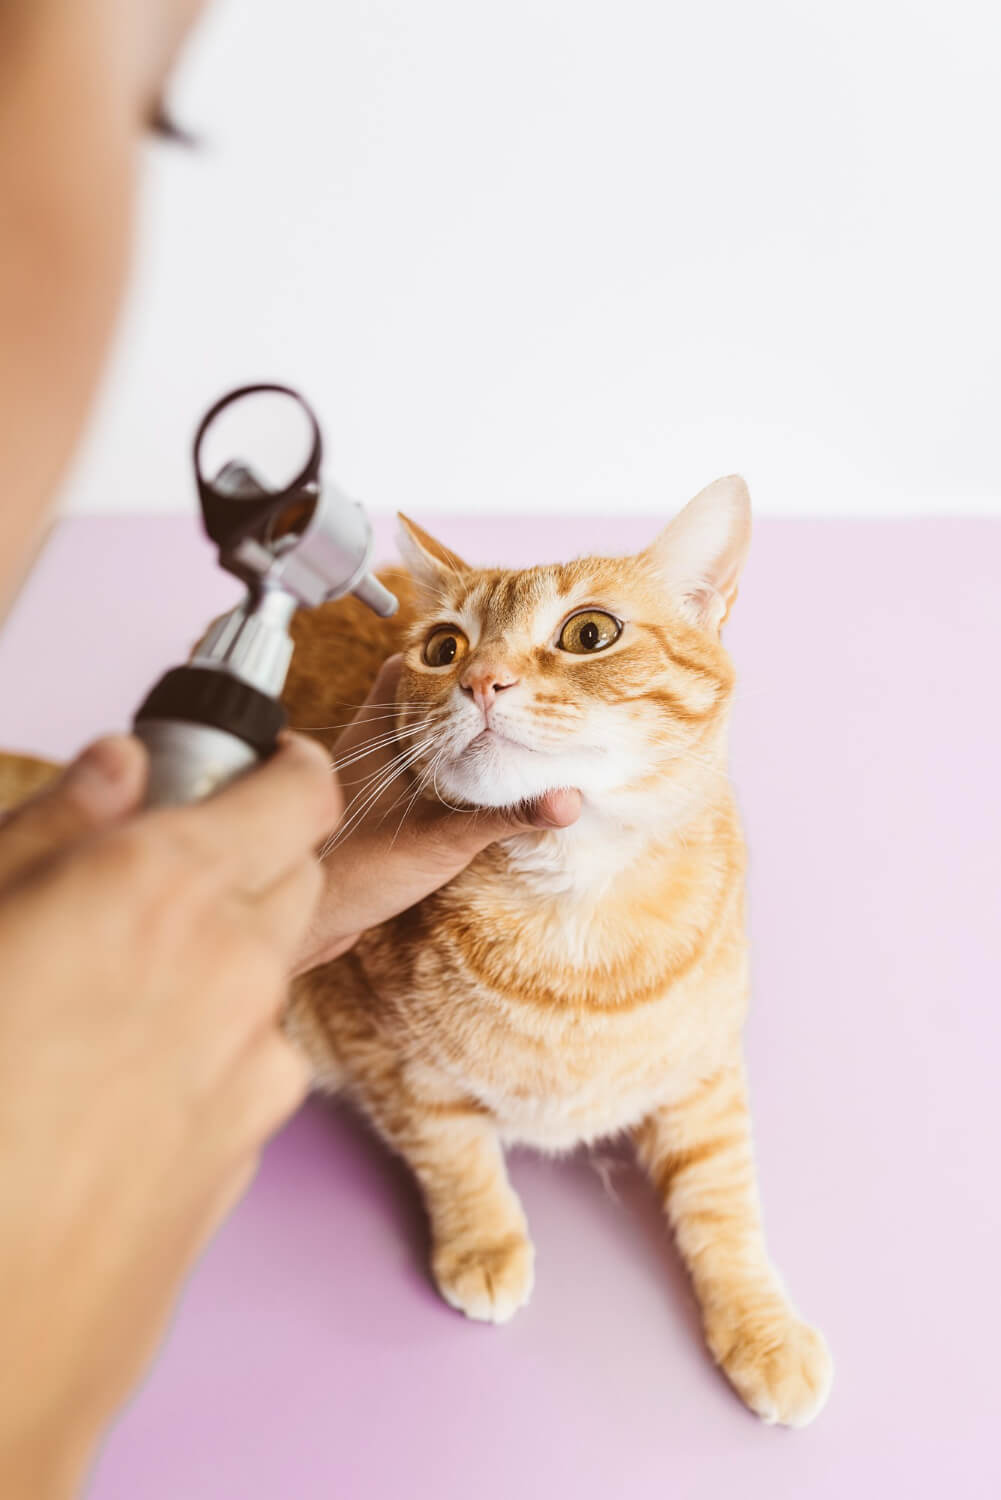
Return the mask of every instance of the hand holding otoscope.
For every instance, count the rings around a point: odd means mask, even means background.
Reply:
[[[265,384],[238,388],[210,408],[199,427],[194,444],[194,468],[206,532],[218,548],[220,565],[248,585],[244,600],[215,623],[188,664],[169,670],[149,693],[135,716],[135,734],[146,744],[150,763],[147,802],[153,805],[186,803],[206,796],[270,754],[287,719],[279,700],[294,647],[288,629],[295,611],[354,593],[380,615],[392,615],[398,602],[369,571],[373,537],[363,509],[330,483],[321,481],[322,437],[316,417],[300,395],[286,386]],[[263,395],[293,403],[308,422],[307,454],[289,482],[270,489],[243,458],[228,458],[209,480],[203,468],[206,441],[223,416]]]

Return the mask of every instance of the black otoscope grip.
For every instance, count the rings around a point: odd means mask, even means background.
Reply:
[[[146,805],[173,805],[200,800],[270,755],[288,719],[280,702],[226,671],[205,667],[186,666],[169,670],[147,696],[134,717],[135,734],[144,742],[151,760]]]

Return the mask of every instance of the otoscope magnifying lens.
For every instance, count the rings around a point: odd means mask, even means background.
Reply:
[[[260,489],[276,495],[287,490],[308,465],[315,441],[315,428],[311,414],[296,394],[282,390],[249,390],[220,409],[206,428],[202,437],[199,464],[201,474],[210,480],[235,461],[253,475]],[[285,530],[299,529],[293,521]]]

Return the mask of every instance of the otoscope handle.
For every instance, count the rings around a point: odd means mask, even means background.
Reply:
[[[147,747],[150,762],[146,806],[173,805],[201,800],[270,755],[287,718],[281,704],[225,670],[191,666],[172,669],[155,686],[135,715],[134,731]]]
[[[146,746],[149,758],[149,773],[145,802],[146,806],[168,806],[198,801],[225,785],[259,761],[256,752],[235,736],[205,726],[153,720],[136,724],[135,733]]]

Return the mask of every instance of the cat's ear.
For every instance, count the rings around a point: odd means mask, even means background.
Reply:
[[[446,578],[467,571],[467,565],[456,555],[404,515],[398,512],[399,525],[397,535],[398,546],[404,561],[415,580],[426,585],[440,586]]]
[[[694,623],[711,630],[719,630],[736,597],[739,575],[749,547],[751,528],[750,496],[743,478],[733,475],[716,480],[694,497],[664,530],[645,554],[674,598],[682,613]]]

